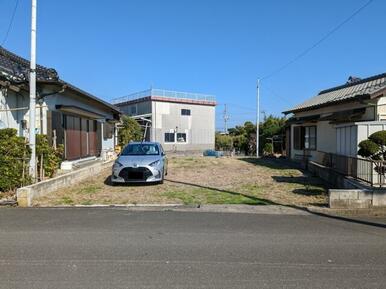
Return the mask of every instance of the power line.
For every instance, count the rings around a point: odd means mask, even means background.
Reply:
[[[288,99],[285,98],[281,96],[266,83],[265,82],[265,86],[263,88],[267,89],[271,94],[272,95],[277,98],[286,102],[288,102]]]
[[[238,104],[232,103],[227,102],[226,104],[224,103],[219,103],[216,105],[224,105],[228,104],[232,106],[233,107],[234,107],[244,110],[252,111],[252,112],[256,111],[256,110],[250,107],[248,107],[242,106]]]
[[[16,0],[11,19],[10,20],[10,24],[9,22],[8,28],[6,32],[5,36],[2,42],[1,46],[5,46],[4,45],[7,40],[11,29],[13,24],[17,9],[19,4],[19,0]]]
[[[261,78],[261,80],[265,80],[269,78],[282,71],[310,52],[310,51],[318,46],[324,41],[337,31],[343,26],[351,20],[358,14],[373,2],[375,0],[369,0],[363,5],[359,8],[347,18],[340,23],[326,34],[319,40],[309,47],[304,50],[294,58],[283,65],[269,74]]]

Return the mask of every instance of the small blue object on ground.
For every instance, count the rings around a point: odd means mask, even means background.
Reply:
[[[224,155],[222,151],[218,151],[209,149],[207,151],[206,149],[203,153],[204,156],[213,157],[222,157]]]

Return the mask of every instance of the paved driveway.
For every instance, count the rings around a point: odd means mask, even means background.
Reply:
[[[149,211],[141,212],[124,209],[0,209],[0,288],[93,288],[226,288],[383,288],[386,283],[386,229],[379,226],[366,225],[310,215],[281,215],[224,213],[164,212]]]

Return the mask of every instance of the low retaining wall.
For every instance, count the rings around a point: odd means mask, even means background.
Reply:
[[[333,209],[366,209],[378,207],[386,207],[386,188],[374,188],[368,185],[362,184],[351,178],[341,175],[329,168],[313,162],[309,162],[308,166],[308,170],[325,181],[333,188],[329,190],[329,206]]]
[[[330,208],[337,209],[345,209],[349,208],[356,209],[365,209],[379,207],[386,207],[386,189],[329,189],[329,204]]]
[[[357,189],[358,187],[354,184],[353,184],[351,180],[329,168],[319,164],[312,161],[308,163],[308,171],[324,180],[325,181],[334,188],[349,189]]]
[[[31,185],[17,189],[17,197],[18,205],[22,207],[27,207],[32,206],[33,198],[41,197],[63,188],[77,183],[99,173],[103,170],[107,168],[112,166],[113,162],[109,161],[110,162],[102,162],[91,165],[78,170],[73,171],[57,177],[50,179]]]

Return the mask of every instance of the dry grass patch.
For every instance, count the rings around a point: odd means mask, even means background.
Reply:
[[[36,200],[34,204],[38,206],[65,205],[71,205],[80,204],[84,205],[101,204],[163,204],[170,203],[193,204],[238,204],[261,205],[276,203],[280,204],[305,206],[311,204],[327,204],[326,190],[319,179],[303,175],[301,171],[291,167],[288,162],[282,160],[264,159],[259,160],[244,158],[240,159],[232,158],[188,157],[171,157],[169,161],[169,173],[164,184],[160,185],[133,185],[111,186],[109,178],[110,169],[104,171],[100,174],[75,186],[70,187]]]

